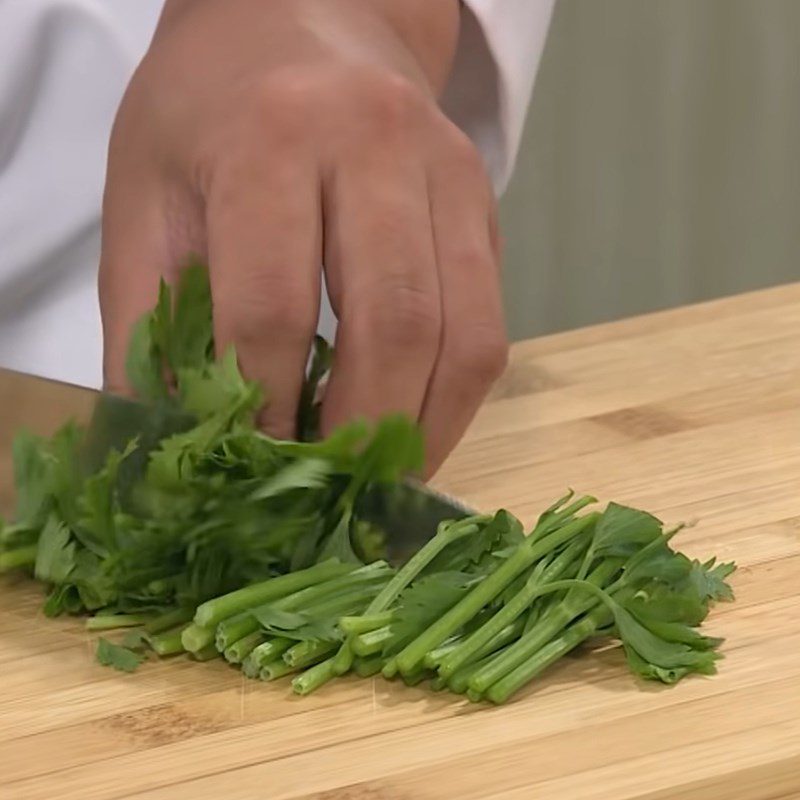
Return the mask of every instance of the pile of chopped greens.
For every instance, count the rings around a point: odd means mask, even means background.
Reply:
[[[27,569],[48,588],[45,614],[87,614],[89,630],[130,629],[118,644],[100,637],[96,656],[102,664],[132,672],[152,653],[167,656],[188,652],[196,660],[223,658],[253,679],[272,680],[291,674],[294,692],[306,694],[344,673],[398,677],[410,685],[428,679],[432,688],[501,703],[582,642],[608,636],[621,641],[629,669],[643,678],[673,683],[690,673],[713,674],[721,641],[697,631],[714,601],[733,599],[726,579],[735,566],[692,560],[673,549],[660,521],[645,512],[612,503],[601,512],[584,510],[597,501],[569,493],[546,510],[526,536],[520,522],[506,511],[443,522],[434,536],[399,569],[386,564],[381,532],[358,517],[358,499],[375,483],[393,484],[422,465],[424,446],[417,426],[395,415],[372,426],[353,422],[318,440],[319,386],[331,365],[332,353],[325,342],[317,339],[298,413],[299,442],[278,441],[257,430],[254,417],[264,401],[257,386],[241,377],[233,351],[215,361],[209,286],[203,266],[186,268],[175,290],[162,283],[158,304],[135,328],[127,363],[131,385],[148,404],[150,425],[112,449],[95,448],[115,418],[99,413],[85,431],[70,423],[46,441],[21,431],[13,447],[18,504],[14,523],[0,524],[0,570]]]

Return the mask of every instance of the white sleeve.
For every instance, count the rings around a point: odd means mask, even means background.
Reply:
[[[95,387],[101,382],[101,331],[96,282],[100,213],[108,133],[126,83],[147,45],[164,0],[0,0],[0,365]]]
[[[512,172],[535,79],[545,42],[555,0],[464,0],[461,33],[450,81],[442,97],[442,107],[451,119],[468,134],[482,153],[498,194],[504,190]]]
[[[127,80],[147,46],[164,0],[0,0],[0,365],[93,386],[100,385],[101,330],[96,287],[100,210],[108,131]],[[462,30],[452,78],[443,101],[449,115],[479,145],[499,192],[506,184],[515,155],[554,0],[465,0]],[[329,308],[323,315],[321,330],[330,334],[334,324]]]

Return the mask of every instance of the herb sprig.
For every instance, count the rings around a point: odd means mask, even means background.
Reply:
[[[46,614],[88,614],[87,627],[92,631],[128,630],[120,644],[99,638],[96,659],[121,671],[132,672],[148,657],[186,653],[200,661],[223,657],[249,677],[269,681],[290,675],[295,693],[310,693],[340,675],[399,677],[411,686],[429,678],[431,687],[501,704],[584,641],[612,637],[620,641],[629,670],[643,678],[672,684],[691,673],[713,674],[722,641],[698,631],[714,602],[734,597],[727,581],[734,564],[693,561],[671,547],[674,533],[649,513],[613,503],[601,511],[587,510],[597,500],[568,493],[545,510],[527,536],[520,521],[506,511],[443,522],[434,536],[398,570],[383,562],[379,531],[357,517],[358,499],[375,482],[392,483],[423,464],[422,436],[416,426],[402,417],[389,417],[372,426],[355,421],[318,440],[320,388],[333,359],[325,340],[317,339],[298,415],[299,442],[276,441],[257,430],[254,418],[263,401],[259,387],[241,377],[233,350],[215,360],[207,273],[199,264],[184,269],[175,291],[162,282],[157,305],[134,329],[128,361],[130,383],[151,408],[152,424],[106,452],[95,448],[114,421],[99,414],[88,431],[68,423],[48,441],[20,431],[13,449],[18,500],[15,522],[0,525],[0,571],[24,568],[47,587]]]

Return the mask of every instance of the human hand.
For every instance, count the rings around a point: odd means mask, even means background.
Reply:
[[[105,342],[104,369],[109,388],[125,391],[124,362],[131,326],[154,302],[160,276],[170,279],[191,252],[209,263],[217,347],[235,346],[244,374],[266,385],[269,399],[260,422],[274,436],[292,437],[305,364],[318,319],[322,263],[338,325],[335,360],[322,409],[323,433],[349,418],[401,411],[421,421],[426,434],[430,475],[460,438],[505,363],[507,349],[500,292],[494,197],[482,161],[468,138],[440,110],[435,99],[445,84],[457,38],[459,6],[456,0],[168,0],[157,33],[122,102],[111,139],[104,206],[100,290]]]

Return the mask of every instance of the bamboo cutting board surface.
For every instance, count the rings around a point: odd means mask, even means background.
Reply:
[[[281,686],[247,681],[221,663],[161,662],[128,676],[95,665],[90,641],[77,621],[42,619],[38,589],[20,579],[0,581],[0,797],[5,800],[106,799],[431,800],[797,800],[800,796],[800,284],[516,344],[507,374],[436,482],[478,508],[507,507],[529,522],[567,486],[650,510],[669,522],[697,523],[679,534],[678,544],[691,555],[736,559],[735,604],[717,606],[706,627],[727,639],[718,677],[687,679],[673,688],[638,682],[626,671],[619,651],[611,647],[569,658],[503,708],[476,706],[458,698],[374,679],[340,681],[305,699],[294,698]]]

